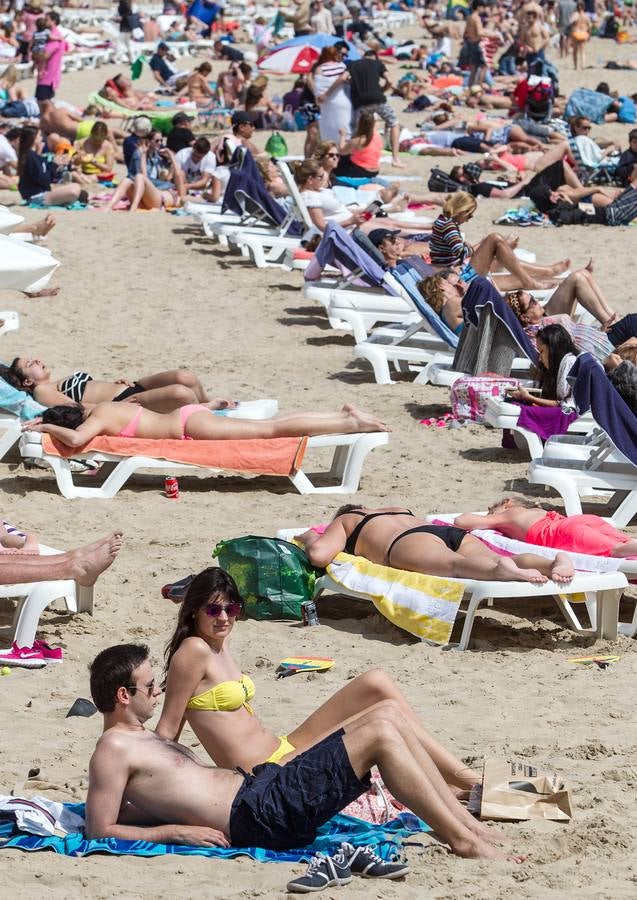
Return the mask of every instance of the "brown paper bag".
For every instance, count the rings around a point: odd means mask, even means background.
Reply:
[[[481,819],[517,821],[535,819],[543,819],[555,821],[570,821],[572,814],[568,788],[560,776],[539,773],[537,769],[524,762],[493,759],[485,759],[480,812]]]

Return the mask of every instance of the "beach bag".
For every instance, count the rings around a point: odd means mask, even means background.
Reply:
[[[282,619],[301,621],[301,604],[313,598],[316,572],[301,549],[292,543],[274,538],[255,536],[246,536],[219,542],[213,550],[213,556],[219,560],[219,565],[229,573],[237,584],[239,591],[245,602],[245,612],[248,617],[260,620]]]
[[[526,99],[526,110],[530,118],[538,121],[550,117],[554,95],[553,87],[549,78],[541,78],[538,82],[529,88]]]
[[[536,768],[522,761],[510,761],[499,759],[485,759],[480,808],[480,819],[508,821],[524,821],[535,819],[567,822],[572,818],[571,802],[568,787],[560,776],[540,773]],[[472,810],[473,795],[468,806]]]
[[[487,403],[490,398],[504,399],[507,388],[518,388],[518,379],[485,373],[477,376],[464,375],[453,383],[450,394],[452,413],[458,419],[484,423]]]
[[[286,141],[279,132],[273,132],[265,146],[265,152],[272,157],[283,157],[288,155],[288,149]]]
[[[462,185],[445,172],[435,166],[431,172],[428,182],[428,190],[434,192],[452,193],[461,189]]]

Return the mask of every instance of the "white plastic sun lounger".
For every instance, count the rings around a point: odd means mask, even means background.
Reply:
[[[465,585],[463,601],[466,605],[464,624],[458,644],[447,644],[447,649],[467,650],[471,638],[476,612],[483,603],[492,606],[496,600],[506,600],[552,596],[569,625],[582,634],[594,634],[598,639],[617,640],[619,604],[622,593],[629,585],[624,573],[616,571],[602,574],[578,574],[569,585],[558,585],[550,580],[541,586],[523,582],[492,582],[464,579],[448,579]],[[583,629],[578,619],[572,613],[567,599],[570,595],[585,593],[594,596],[597,612],[595,624],[591,631]],[[318,597],[325,590],[369,601],[369,595],[348,590],[334,581],[326,574],[316,580],[314,597]],[[306,530],[308,526],[279,530],[276,535],[281,539],[289,540]]]
[[[41,435],[35,432],[24,432],[20,440],[20,450],[24,458],[44,460],[53,469],[60,492],[66,499],[85,498],[111,499],[135,472],[145,469],[154,469],[163,472],[208,472],[212,474],[223,474],[226,470],[198,466],[142,456],[125,457],[94,451],[73,454],[73,458],[102,464],[109,463],[115,467],[100,486],[79,486],[74,483],[69,459],[47,454],[42,446]],[[358,489],[365,459],[368,453],[376,447],[386,445],[390,437],[387,433],[338,434],[309,437],[307,446],[308,450],[327,450],[332,453],[328,469],[320,473],[320,477],[327,477],[333,484],[318,486],[313,479],[317,476],[311,475],[302,468],[287,476],[300,494],[316,493],[347,494],[355,493]]]
[[[14,641],[20,647],[33,647],[41,614],[44,609],[58,599],[62,599],[70,613],[87,612],[92,615],[93,611],[94,593],[93,587],[82,587],[72,580],[60,580],[37,582],[0,586],[0,598],[14,599],[18,601],[13,619]],[[41,555],[54,555],[62,552],[40,544],[39,550]]]
[[[629,581],[637,581],[637,558],[619,558],[597,557],[584,554],[572,554],[562,550],[572,556],[575,567],[591,573],[596,572],[602,573],[616,571],[624,574]],[[494,547],[500,547],[512,553],[533,553],[553,559],[558,550],[507,538],[495,531],[478,529],[471,532],[476,536],[481,537]],[[576,631],[585,631],[574,609],[581,604],[568,601],[563,595],[562,600],[564,607],[562,611]],[[597,629],[597,592],[586,591],[584,595],[587,611],[592,629]],[[637,603],[635,606],[632,621],[626,622],[619,620],[617,624],[619,634],[629,637],[637,636]],[[425,517],[428,522],[444,521],[452,524],[459,513],[430,515]]]

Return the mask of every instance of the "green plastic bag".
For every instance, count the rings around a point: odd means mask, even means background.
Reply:
[[[301,620],[301,604],[313,597],[316,571],[309,562],[305,553],[294,544],[274,538],[254,536],[247,536],[219,542],[213,550],[213,557],[218,558],[220,566],[230,574],[237,584],[240,593],[244,599],[246,616],[258,620],[274,619]]]
[[[283,157],[288,155],[288,149],[286,141],[279,132],[273,132],[265,146],[265,152],[272,157]]]

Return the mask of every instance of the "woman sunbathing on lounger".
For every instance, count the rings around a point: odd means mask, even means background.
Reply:
[[[568,555],[558,553],[554,561],[532,554],[520,554],[509,557],[502,556],[487,548],[484,543],[456,526],[430,525],[409,511],[401,508],[370,509],[349,504],[340,508],[323,535],[311,529],[296,539],[303,544],[312,564],[319,567],[327,566],[339,552],[362,556],[374,563],[399,569],[444,577],[499,581],[523,581],[541,584],[551,579],[557,583],[569,583],[575,573]]]
[[[637,557],[637,539],[614,528],[601,517],[594,515],[577,515],[565,516],[555,511],[547,511],[539,507],[536,502],[520,497],[511,497],[502,500],[490,507],[486,515],[474,514],[462,514],[453,521],[456,526],[466,529],[494,529],[512,539],[540,546],[578,553],[617,558]]]
[[[593,274],[591,261],[587,266],[569,274],[552,293],[550,298],[544,306],[526,290],[508,291],[504,298],[519,319],[526,331],[528,325],[543,327],[549,324],[563,324],[562,319],[572,317],[578,303],[594,316],[602,326],[610,328],[617,320],[617,315],[609,306]],[[444,270],[425,279],[418,285],[420,292],[434,310],[453,331],[463,326],[462,299],[468,286],[462,275],[450,270]],[[508,276],[497,276],[490,279],[496,288],[502,290]]]
[[[329,434],[343,434],[385,432],[391,429],[373,415],[364,412],[347,403],[340,412],[330,413],[311,412],[283,415],[270,419],[258,420],[226,418],[211,415],[212,404],[189,404],[169,413],[160,414],[129,403],[103,402],[88,410],[81,405],[52,407],[44,412],[42,418],[32,420],[22,426],[23,430],[47,433],[69,447],[80,447],[99,435],[154,440],[158,439],[231,440],[311,436]]]
[[[243,603],[234,580],[221,568],[207,568],[195,577],[181,606],[175,631],[166,648],[166,694],[162,713],[156,731],[162,738],[177,740],[185,722],[189,724],[206,751],[218,766],[232,768],[239,766],[250,772],[258,764],[269,762],[283,765],[347,723],[351,723],[372,708],[392,707],[399,711],[413,730],[416,739],[432,763],[428,773],[443,801],[469,829],[491,843],[499,837],[472,818],[457,798],[481,778],[473,771],[466,767],[426,731],[393,680],[381,670],[368,671],[349,682],[292,731],[280,737],[261,723],[250,702],[255,694],[254,684],[231,656],[229,638]]]
[[[74,371],[71,375],[53,380],[50,368],[38,358],[18,357],[13,360],[8,372],[15,377],[14,386],[31,394],[37,402],[45,406],[73,405],[79,403],[89,406],[104,402],[120,402],[130,400],[157,413],[166,413],[191,403],[205,403],[212,409],[236,408],[236,401],[210,398],[196,375],[188,370],[180,369],[157,373],[134,380],[120,379],[114,382],[94,380],[90,374],[82,371]]]

